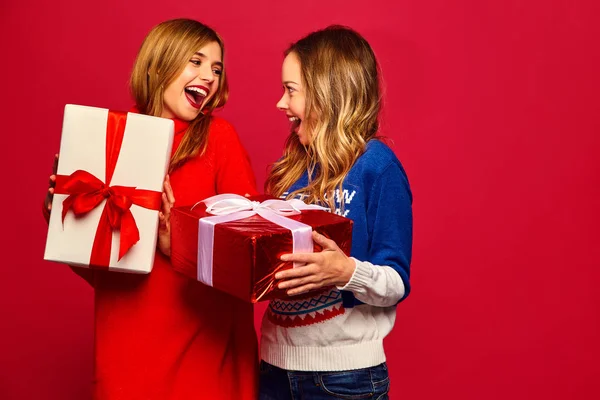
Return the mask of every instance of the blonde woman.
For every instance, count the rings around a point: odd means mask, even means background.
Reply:
[[[220,193],[256,194],[254,177],[247,155],[233,127],[224,120],[212,115],[213,110],[224,105],[229,94],[223,58],[224,52],[223,41],[215,31],[197,21],[178,19],[164,22],[154,27],[145,39],[137,56],[131,78],[131,89],[137,111],[144,114],[174,119],[176,129],[169,176],[165,182],[165,191],[160,219],[159,248],[151,274],[145,276],[77,269],[95,288],[95,355],[94,398],[103,400],[118,399],[184,400],[209,398],[228,399],[256,399],[258,387],[258,352],[251,305],[184,277],[170,269],[169,212],[175,201],[183,206]],[[53,190],[51,186],[43,209],[49,214]]]
[[[260,400],[351,398],[388,399],[389,383],[383,340],[394,325],[397,303],[408,295],[412,236],[411,192],[405,171],[393,152],[377,137],[380,103],[379,72],[375,56],[367,41],[351,29],[335,26],[312,33],[295,43],[287,50],[282,69],[284,93],[277,106],[292,122],[292,131],[287,141],[283,157],[273,165],[266,183],[267,191],[276,196],[302,199],[306,202],[328,204],[332,209],[354,221],[351,258],[344,255],[333,241],[315,233],[313,240],[324,248],[322,252],[307,254],[289,254],[282,256],[282,260],[300,262],[306,265],[277,273],[279,286],[295,297],[291,300],[275,300],[270,303],[262,323],[260,389]]]

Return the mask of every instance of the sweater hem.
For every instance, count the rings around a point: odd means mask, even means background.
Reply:
[[[261,346],[261,359],[266,362],[282,369],[297,371],[343,371],[373,367],[386,361],[383,345],[383,340],[378,340],[343,346],[313,347],[304,347],[284,345],[278,345],[263,339]]]

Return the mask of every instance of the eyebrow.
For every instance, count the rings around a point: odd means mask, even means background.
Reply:
[[[291,83],[299,86],[299,84],[293,81],[285,81],[282,83],[286,84],[290,84]]]
[[[206,55],[200,52],[197,52],[194,54],[202,58],[206,59],[207,57]],[[217,65],[218,66],[223,67],[223,63],[219,61],[215,61],[214,63],[213,61],[213,65]]]

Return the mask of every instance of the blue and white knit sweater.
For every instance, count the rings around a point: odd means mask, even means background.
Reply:
[[[349,282],[342,288],[326,288],[316,296],[298,296],[291,300],[272,300],[262,322],[261,356],[264,361],[284,369],[304,371],[327,371],[359,369],[377,365],[385,361],[383,341],[394,325],[396,313],[396,304],[410,294],[409,271],[412,243],[412,197],[407,177],[402,165],[389,147],[377,140],[370,140],[362,156],[357,160],[349,172],[343,184],[343,193],[335,192],[336,212],[354,221],[351,254],[356,264],[355,272]],[[306,172],[284,195],[308,185],[308,176]]]

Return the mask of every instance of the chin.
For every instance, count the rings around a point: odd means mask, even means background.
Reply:
[[[299,134],[298,137],[299,141],[302,145],[306,146],[310,143],[309,142],[306,137],[303,136],[305,135]]]
[[[178,118],[184,121],[190,122],[197,118],[200,113],[200,111],[194,111],[187,111],[178,116]]]

